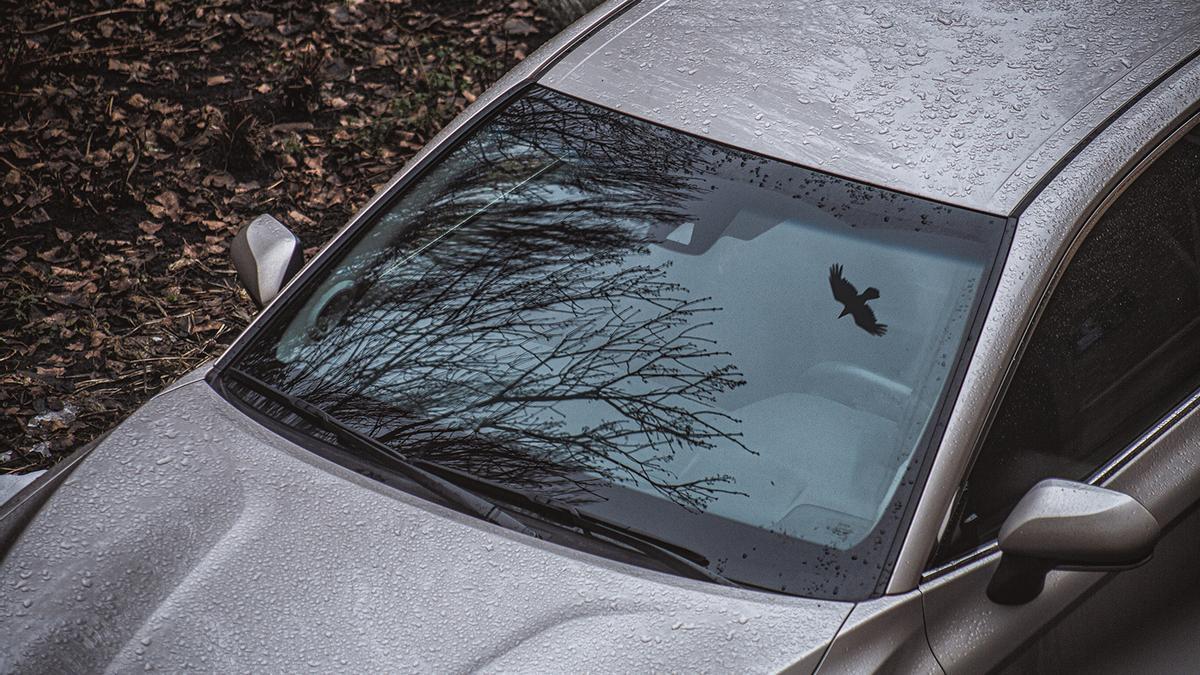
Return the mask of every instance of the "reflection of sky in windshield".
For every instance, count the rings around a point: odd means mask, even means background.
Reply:
[[[717,395],[714,406],[736,418],[741,442],[757,455],[735,452],[731,444],[679,457],[671,466],[680,480],[730,474],[730,488],[741,494],[722,494],[706,507],[713,513],[840,547],[856,545],[878,520],[935,405],[966,321],[981,266],[934,253],[848,236],[839,229],[779,220],[779,214],[741,211],[732,218],[730,229],[754,230],[763,221],[778,223],[750,240],[722,236],[703,256],[680,255],[654,246],[637,264],[672,263],[670,277],[696,296],[710,297],[718,310],[705,318],[712,325],[697,333],[727,351],[748,384]],[[831,298],[827,278],[829,261],[840,261],[862,284],[884,289],[875,309],[891,326],[883,340],[862,332],[848,319],[836,319],[841,307]]]
[[[981,218],[705,144],[701,141],[542,91],[495,119],[487,129],[457,149],[395,203],[334,267],[325,272],[289,324],[274,327],[274,346],[247,359],[263,378],[408,454],[499,482],[545,492],[666,538],[694,536],[677,518],[705,518],[715,540],[719,530],[776,532],[829,554],[861,550],[877,532],[940,401],[1001,227]],[[831,266],[862,296],[852,300],[860,313],[867,307],[887,333],[876,335],[833,297]],[[761,574],[763,562],[742,551],[744,575]],[[645,510],[646,498],[664,502],[661,522]]]

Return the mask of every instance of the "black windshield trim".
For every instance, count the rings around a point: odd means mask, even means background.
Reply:
[[[582,534],[577,535],[599,542],[596,548],[582,549],[560,542],[554,537],[536,536],[541,540],[594,554],[638,567],[675,575],[680,574],[731,588],[741,588],[778,594],[778,591],[727,578],[708,569],[710,562],[698,554],[669,542],[654,541],[654,537],[631,528],[614,536],[604,532],[592,537]],[[282,422],[258,409],[228,390],[228,381],[236,378],[227,377],[209,384],[219,396],[240,412],[291,443],[370,479],[425,500],[433,501],[472,517],[479,516],[444,501],[405,474],[397,472],[375,456],[358,454],[340,446],[329,443]],[[542,507],[501,499],[519,520],[527,520],[539,527],[545,526],[553,530],[572,529],[570,525],[538,513]],[[611,546],[630,553],[635,558],[613,555]],[[599,523],[599,529],[618,531],[622,527]],[[463,476],[476,485],[492,485],[478,478]],[[439,466],[434,474],[459,473]],[[83,450],[90,450],[93,444]]]
[[[836,597],[831,599],[866,599],[884,594],[900,551],[911,527],[913,517],[943,435],[984,322],[994,298],[994,293],[1012,237],[1015,220],[990,213],[888,188],[771,157],[653,122],[641,120],[648,124],[767,161],[795,167],[840,181],[946,208],[954,212],[998,221],[1002,228],[1001,242],[981,278],[985,280],[974,302],[968,322],[969,329],[959,344],[949,380],[934,408],[935,413],[920,442],[915,445],[907,478],[912,488],[898,490],[892,504],[903,498],[886,556],[873,592],[867,597]],[[432,151],[412,170],[358,216],[333,240],[317,261],[307,266],[300,275],[235,342],[213,367],[206,379],[228,399],[237,399],[219,384],[224,370],[239,359],[242,353],[278,321],[281,310],[309,293],[314,280],[324,278],[324,273],[367,233],[377,221],[416,182],[507,108],[510,103],[532,89],[540,89],[624,116],[629,114],[590,101],[586,101],[529,81],[504,93]]]
[[[940,453],[943,438],[959,396],[997,290],[1010,250],[1019,218],[1011,217],[1005,220],[1003,239],[988,271],[978,304],[971,319],[968,331],[960,347],[945,395],[938,404],[933,422],[928,430],[929,438],[922,452],[922,463],[916,474],[914,485],[905,506],[898,535],[893,542],[887,558],[887,567],[876,586],[875,593],[880,596],[885,594],[896,562],[909,533],[916,511],[929,479],[936,456]],[[927,561],[922,561],[922,570],[927,566]],[[935,554],[932,546],[928,556]]]

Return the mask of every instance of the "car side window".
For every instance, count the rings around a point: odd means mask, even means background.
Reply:
[[[1038,324],[964,488],[952,530],[938,554],[939,561],[949,560],[994,538],[1011,509],[1029,488],[1045,477],[1084,480],[1154,424],[1200,385],[1200,208],[1200,133],[1194,131],[1171,147],[1120,196],[1098,222],[1069,265]]]

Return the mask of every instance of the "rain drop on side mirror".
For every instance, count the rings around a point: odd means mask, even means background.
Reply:
[[[263,307],[276,297],[285,284],[299,271],[303,264],[303,254],[299,239],[285,226],[270,215],[264,214],[259,216],[237,234],[230,246],[231,257],[239,279],[257,306]]]
[[[1021,604],[1035,598],[1042,590],[1046,573],[1053,569],[1100,571],[1128,569],[1148,561],[1162,531],[1155,517],[1138,501],[1126,494],[1097,486],[1059,479],[1046,479],[1035,485],[1021,500],[1006,519],[999,535],[1001,560],[988,588],[988,597],[1000,604]]]

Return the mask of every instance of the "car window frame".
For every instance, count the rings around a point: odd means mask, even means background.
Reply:
[[[434,136],[422,151],[313,255],[270,303],[259,312],[244,330],[215,362],[205,378],[206,383],[220,393],[224,399],[241,409],[236,397],[226,395],[222,375],[275,321],[280,311],[289,306],[296,295],[311,292],[314,283],[329,264],[357,244],[383,213],[449,155],[471,139],[477,130],[489,123],[515,100],[534,87],[545,87],[565,96],[577,98],[540,82],[539,74],[514,83],[488,101],[484,107],[452,123],[453,129],[445,138]],[[947,374],[946,390],[933,408],[929,422],[910,461],[920,457],[917,465],[909,469],[913,486],[897,518],[896,532],[883,559],[883,567],[870,598],[886,595],[904,545],[910,535],[919,505],[985,323],[1010,251],[1019,219],[957,204],[951,200],[910,193],[870,181],[842,176],[794,162],[770,157],[757,152],[712,139],[703,139],[708,142],[801,168],[807,171],[909,197],[948,208],[970,212],[994,219],[1002,229],[998,246],[982,278],[980,295],[954,357],[954,364]],[[621,110],[599,103],[587,102],[625,115]],[[702,138],[693,132],[671,127],[674,131]]]
[[[947,532],[962,514],[963,494],[994,423],[1007,398],[1013,380],[1039,327],[1051,300],[1081,247],[1114,204],[1168,151],[1189,134],[1200,128],[1200,101],[1196,101],[1178,118],[1167,126],[1167,130],[1139,149],[1130,159],[1131,168],[1118,176],[1092,201],[1095,205],[1076,221],[1070,244],[1056,263],[1050,279],[1037,299],[1037,306],[1023,330],[1017,346],[1002,376],[1003,380],[997,395],[990,404],[982,431],[971,448],[971,459],[959,480],[950,508],[944,515],[938,531],[937,543],[930,553],[920,577],[923,584],[999,552],[998,540],[994,537],[944,562],[933,564]],[[1161,415],[1142,433],[1089,474],[1082,482],[1092,485],[1103,486],[1117,473],[1145,451],[1147,447],[1190,413],[1200,407],[1200,386]],[[1054,181],[1048,181],[1039,194]]]

